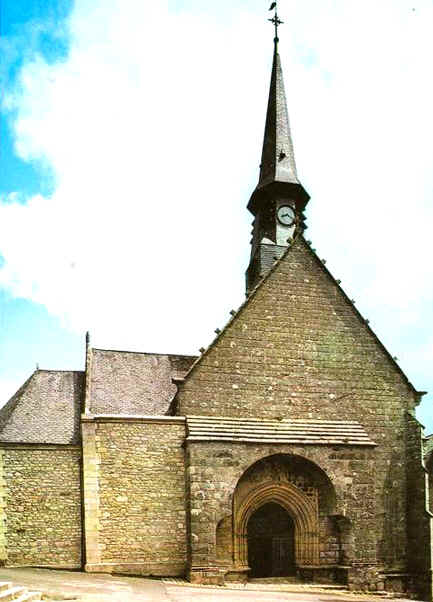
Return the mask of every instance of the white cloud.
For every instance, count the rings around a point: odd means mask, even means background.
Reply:
[[[171,16],[161,2],[145,10],[142,2],[130,2],[128,14],[114,1],[98,5],[78,1],[70,22],[72,42],[68,61],[49,65],[38,55],[21,71],[19,85],[6,100],[18,115],[14,124],[19,154],[27,160],[42,159],[54,168],[58,185],[52,198],[33,197],[25,208],[11,203],[1,208],[1,250],[7,263],[0,277],[18,295],[33,298],[64,318],[75,329],[91,328],[100,344],[161,347],[192,347],[215,326],[204,324],[222,301],[215,297],[215,285],[224,274],[223,263],[233,264],[231,240],[247,239],[241,186],[259,153],[250,151],[251,112],[261,114],[260,101],[249,101],[246,113],[238,87],[250,86],[252,98],[261,84],[252,77],[258,64],[263,72],[266,56],[256,47],[250,64],[247,50],[238,51],[235,25],[227,31],[221,48],[221,31],[211,19],[202,19],[186,14]],[[234,127],[246,137],[245,143],[236,148],[230,137]],[[204,250],[217,251],[223,246],[223,252],[209,261]],[[164,20],[165,40],[161,39],[160,25]],[[260,22],[251,18],[251,27],[259,29]],[[253,126],[259,132],[262,128],[261,121]],[[235,263],[243,268],[243,258]]]
[[[257,178],[269,75],[272,32],[265,26],[263,4],[208,6],[206,12],[170,11],[168,2],[144,3],[140,0],[112,1],[77,0],[69,24],[72,44],[66,61],[48,65],[39,54],[24,64],[18,85],[6,98],[15,113],[14,129],[18,153],[27,160],[42,160],[53,167],[58,183],[52,198],[35,197],[24,207],[14,203],[0,205],[0,252],[6,260],[0,280],[16,294],[40,302],[76,330],[90,329],[98,346],[191,352],[209,341],[214,328],[221,325],[231,307],[243,301],[242,273],[248,261],[249,217],[244,209]],[[315,246],[350,294],[360,299],[360,307],[380,330],[396,355],[408,332],[418,329],[424,346],[431,317],[433,269],[429,258],[433,179],[431,156],[433,90],[430,75],[432,5],[428,0],[365,2],[310,0],[281,6],[285,24],[281,32],[281,50],[300,177],[313,197],[309,211],[310,234]]]

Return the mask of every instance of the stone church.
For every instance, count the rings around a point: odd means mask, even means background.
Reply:
[[[246,274],[247,299],[199,357],[93,349],[87,336],[85,371],[36,370],[0,412],[0,558],[3,565],[82,569],[86,571],[161,576],[186,576],[191,582],[212,584],[245,581],[253,577],[291,576],[295,580],[344,583],[352,590],[409,592],[425,599],[431,599],[431,516],[428,497],[431,443],[414,414],[423,393],[416,390],[306,240],[304,210],[310,198],[297,176],[276,36],[259,181],[247,205],[254,218],[251,258]]]

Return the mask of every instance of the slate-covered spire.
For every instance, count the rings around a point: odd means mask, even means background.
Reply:
[[[264,136],[259,182],[258,186],[262,186],[275,181],[300,184],[297,177],[295,160],[289,122],[283,76],[279,52],[275,41],[274,46],[274,54],[267,112]]]
[[[278,51],[278,27],[281,23],[275,10],[274,18],[270,19],[275,26],[274,51],[272,71],[263,144],[259,181],[248,203],[248,208],[254,216],[251,245],[251,258],[246,274],[246,288],[248,294],[272,266],[274,260],[284,254],[290,239],[303,232],[306,226],[303,212],[309,199],[309,195],[298,180],[289,123],[285,91],[280,57]],[[276,7],[276,2],[273,2],[270,10]]]
[[[298,180],[292,139],[290,129],[285,90],[280,56],[278,50],[278,38],[276,33],[274,40],[274,50],[272,71],[265,127],[259,181],[256,188],[251,197],[248,208],[256,215],[261,199],[279,196],[290,197],[301,213],[310,198]],[[272,21],[277,23],[281,23],[276,15]]]

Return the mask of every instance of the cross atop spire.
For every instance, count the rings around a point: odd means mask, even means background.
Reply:
[[[275,10],[274,17],[271,19],[267,19],[274,24],[275,30],[275,35],[274,40],[275,48],[277,45],[279,40],[278,35],[278,29],[279,25],[283,24],[284,22],[279,19],[277,12],[277,2],[272,2],[271,6],[270,6],[269,10]]]

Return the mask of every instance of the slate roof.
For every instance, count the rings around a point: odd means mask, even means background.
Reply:
[[[289,122],[285,90],[280,56],[275,46],[273,62],[263,144],[260,169],[259,186],[276,181],[281,181],[299,184],[297,173],[292,139]]]
[[[177,391],[176,386],[172,383],[172,378],[182,378],[197,358],[193,356],[128,352],[96,349],[92,349],[91,366],[90,412],[94,414],[160,415],[166,414],[169,410],[170,404]]]
[[[361,424],[354,421],[299,420],[291,420],[287,419],[279,421],[262,419],[243,419],[222,417],[194,416],[188,415],[187,420],[187,441],[222,441],[256,443],[278,443],[308,445],[351,445],[374,446],[375,444],[368,436]]]
[[[260,168],[259,181],[248,203],[248,209],[255,215],[261,198],[267,204],[270,198],[288,198],[301,200],[301,207],[304,208],[310,197],[298,180],[293,145],[289,121],[281,61],[276,44],[275,43],[272,71],[267,110]],[[264,192],[268,189],[269,194]]]
[[[84,372],[72,371],[60,371],[36,370],[18,391],[0,410],[0,442],[68,444],[76,444],[79,440],[80,405],[84,392]]]
[[[166,414],[177,389],[171,378],[182,378],[197,357],[193,356],[154,354],[92,349],[90,400],[90,411],[97,414],[156,415]],[[81,371],[62,371],[36,370],[8,402],[0,410],[0,442],[13,443],[66,444],[78,444],[80,439],[80,415],[85,392],[85,373]]]

